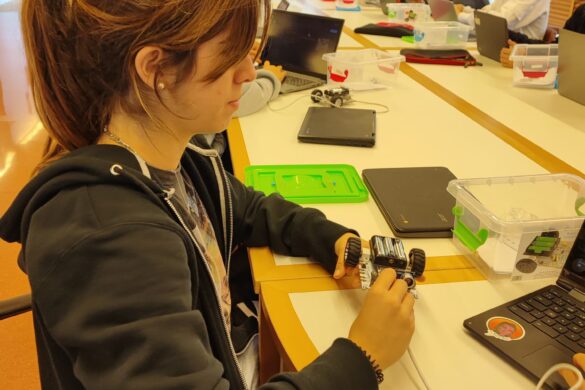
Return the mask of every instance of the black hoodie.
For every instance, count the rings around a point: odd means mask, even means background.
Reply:
[[[117,146],[97,145],[75,151],[44,169],[29,182],[0,221],[0,237],[9,242],[22,242],[19,265],[28,275],[32,289],[33,313],[41,380],[44,389],[205,389],[226,388],[239,389],[244,387],[231,338],[227,335],[212,280],[200,252],[162,188],[146,176],[148,172],[130,152]],[[231,250],[237,245],[268,246],[278,253],[313,257],[332,273],[335,265],[334,241],[348,229],[329,221],[318,210],[300,207],[275,196],[265,196],[246,187],[224,171],[215,152],[194,147],[186,151],[181,161],[209,215],[229,274]],[[362,389],[377,388],[374,372],[364,354],[349,340],[337,339],[331,348],[299,373],[277,375],[265,387],[269,389]]]

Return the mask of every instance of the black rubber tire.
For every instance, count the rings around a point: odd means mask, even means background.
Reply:
[[[409,258],[412,263],[412,272],[416,278],[417,277],[421,276],[424,272],[426,265],[426,255],[423,249],[416,248],[412,248],[409,253]]]
[[[317,103],[321,101],[323,96],[323,92],[321,90],[317,89],[316,89],[311,92],[311,100],[315,103]]]
[[[361,239],[354,237],[350,237],[347,242],[344,253],[344,262],[346,266],[355,267],[358,265],[362,252]]]

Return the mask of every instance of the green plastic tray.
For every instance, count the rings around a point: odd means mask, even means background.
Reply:
[[[344,164],[322,164],[318,165],[264,165],[250,166],[245,169],[245,183],[256,190],[261,191],[268,195],[275,192],[279,193],[286,199],[300,204],[307,203],[348,203],[361,202],[368,199],[368,191],[356,170],[353,166]]]

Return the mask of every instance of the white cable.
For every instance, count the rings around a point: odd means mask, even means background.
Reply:
[[[335,108],[340,108],[325,97],[316,95],[305,94],[299,96],[291,102],[283,106],[275,109],[269,101],[267,105],[271,111],[276,112],[281,111],[290,107],[295,104],[302,99],[308,96],[316,99],[323,103]],[[350,99],[345,102],[350,103],[358,103],[365,104],[382,107],[385,110],[381,111],[375,111],[379,114],[383,114],[389,112],[389,106],[379,103],[372,102],[362,101]]]
[[[430,390],[431,388],[426,379],[416,360],[412,351],[410,347],[408,347],[408,353],[417,372],[426,390]]]
[[[578,390],[584,381],[583,375],[580,370],[576,367],[570,364],[566,363],[560,363],[554,365],[548,369],[546,373],[542,376],[536,387],[536,390],[540,390],[548,378],[556,371],[560,369],[565,369],[569,370],[573,372],[577,375],[578,379],[576,384],[568,390]]]
[[[390,110],[388,106],[380,103],[371,102],[355,100],[350,100],[350,102],[354,102],[359,103],[371,105],[383,107],[384,109],[384,111],[376,111],[376,113],[381,114],[388,113]]]
[[[270,101],[267,105],[270,110],[275,112],[283,110],[290,107],[291,106],[296,103],[303,98],[304,98],[311,95],[305,94],[306,95],[301,95],[294,100],[290,103],[286,105],[279,108],[273,108]]]

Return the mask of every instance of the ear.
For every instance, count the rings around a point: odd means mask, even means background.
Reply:
[[[160,65],[164,59],[165,55],[163,51],[160,47],[152,46],[145,46],[139,50],[135,58],[135,66],[137,73],[143,82],[150,88],[155,90],[155,84],[154,86],[156,72],[160,67]]]

